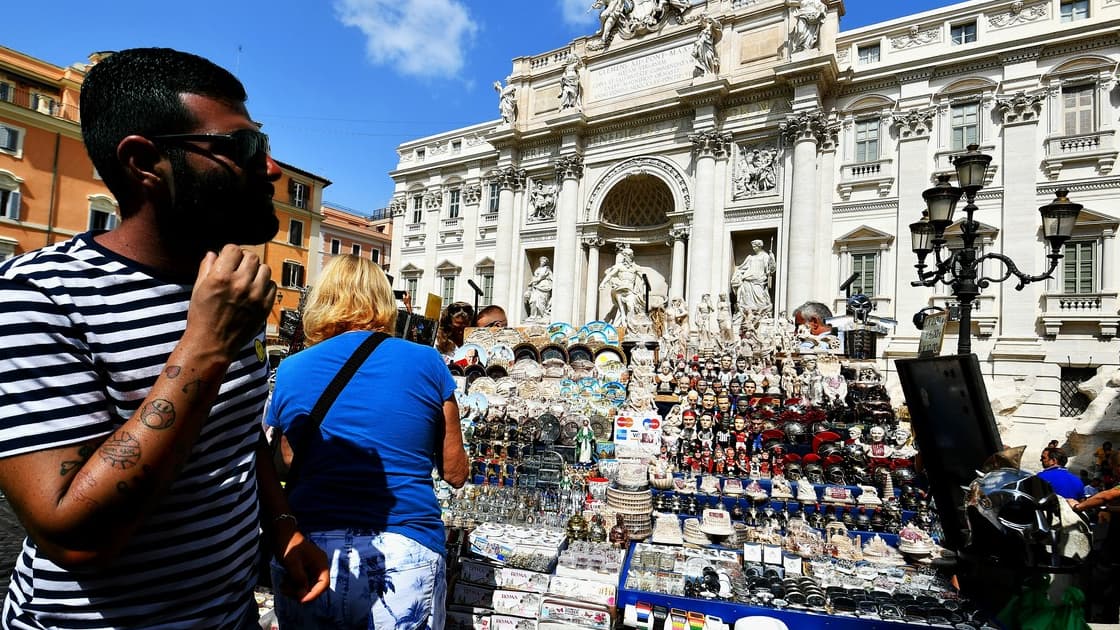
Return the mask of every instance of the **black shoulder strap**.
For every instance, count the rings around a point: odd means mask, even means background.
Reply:
[[[374,332],[362,342],[328,385],[317,401],[309,416],[305,433],[308,443],[314,432],[318,430],[327,412],[360,367],[381,343],[390,336],[383,332]],[[286,485],[289,489],[294,483],[297,477],[298,464],[303,458],[297,458],[293,449],[292,460],[287,477]]]

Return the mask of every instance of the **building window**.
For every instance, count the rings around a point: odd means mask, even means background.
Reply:
[[[460,189],[454,188],[449,191],[448,218],[458,218],[460,211]]]
[[[450,304],[454,301],[456,278],[455,276],[443,276],[442,278],[441,297],[444,305]]]
[[[412,224],[418,224],[423,222],[423,196],[418,194],[412,196]]]
[[[1064,131],[1066,135],[1073,135],[1089,133],[1095,130],[1094,112],[1095,108],[1094,98],[1095,86],[1090,84],[1070,87],[1063,87],[1062,91],[1064,123]]]
[[[341,243],[339,239],[331,239],[330,250],[331,255],[338,255],[341,250]]]
[[[374,247],[371,251],[371,261],[377,264],[380,260],[380,250]]]
[[[0,81],[0,101],[11,102],[14,96],[14,86],[9,83]]]
[[[418,160],[423,160],[425,157],[425,149],[421,148],[419,148],[415,150],[415,155]]]
[[[970,145],[979,143],[979,102],[951,106],[951,131],[952,135],[951,150],[964,150]]]
[[[49,96],[33,92],[30,96],[30,108],[43,114],[50,115],[55,115],[57,104],[55,100]]]
[[[0,152],[11,154],[18,158],[22,156],[22,142],[24,133],[23,129],[0,123]]]
[[[113,212],[91,206],[89,217],[89,225],[88,229],[92,231],[105,231],[113,229],[116,225],[117,221],[116,214]]]
[[[977,31],[976,22],[973,21],[951,26],[951,40],[954,45],[960,45],[977,41]]]
[[[304,209],[307,207],[309,189],[307,185],[291,179],[289,182],[290,204],[297,208]]]
[[[21,194],[18,190],[0,189],[0,217],[16,220],[20,219]]]
[[[459,153],[461,150],[462,144],[461,140],[452,140],[451,143],[451,151],[454,153]]]
[[[488,200],[488,209],[489,213],[496,213],[499,211],[500,187],[497,183],[489,183]]]
[[[1073,417],[1078,416],[1085,412],[1090,402],[1089,398],[1079,390],[1079,386],[1096,375],[1097,368],[1091,367],[1062,367],[1060,378],[1060,417]]]
[[[866,65],[876,63],[880,61],[880,44],[872,44],[870,45],[860,46],[857,48],[858,60],[859,65]]]
[[[1089,17],[1089,0],[1062,0],[1060,14],[1062,23],[1066,23],[1086,19]]]
[[[1062,260],[1063,272],[1063,294],[1077,294],[1094,293],[1096,289],[1095,243],[1091,241],[1073,241],[1066,244],[1064,250],[1065,255]]]
[[[852,253],[851,258],[852,267],[851,272],[860,274],[850,287],[852,294],[862,294],[873,297],[876,293],[876,273],[877,253]]]
[[[878,138],[879,134],[880,120],[876,119],[857,121],[855,125],[855,157],[857,162],[864,162],[877,160],[879,156]]]
[[[361,256],[361,249],[362,249],[360,244],[352,244],[351,250],[351,254],[355,256]]]
[[[418,283],[419,278],[415,277],[409,277],[405,279],[405,289],[414,301],[417,299]]]
[[[482,301],[484,304],[488,305],[493,303],[493,295],[494,275],[490,273],[481,274]]]
[[[289,244],[299,247],[302,247],[303,230],[303,222],[292,219],[294,220],[290,220],[289,231],[289,236],[288,240]]]
[[[304,283],[304,267],[297,262],[289,261],[284,261],[282,271],[282,286],[290,288],[302,288]]]

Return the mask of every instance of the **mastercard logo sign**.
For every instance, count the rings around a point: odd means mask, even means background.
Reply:
[[[628,428],[633,426],[634,422],[632,418],[626,417],[620,417],[615,421],[618,427]]]

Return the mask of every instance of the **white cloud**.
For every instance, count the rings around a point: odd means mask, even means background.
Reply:
[[[595,22],[598,15],[598,10],[587,11],[593,2],[589,0],[558,0],[564,21],[567,24],[575,26],[583,26]]]
[[[425,77],[438,76],[453,77],[463,68],[465,49],[478,31],[478,26],[460,0],[336,0],[334,7],[338,20],[345,25],[358,28],[365,35],[367,56],[372,64],[393,66],[400,74]]]

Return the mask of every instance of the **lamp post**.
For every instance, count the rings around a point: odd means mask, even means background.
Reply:
[[[959,187],[949,184],[950,175],[939,175],[937,184],[923,192],[927,207],[922,219],[910,225],[913,252],[917,255],[917,280],[911,282],[912,286],[932,287],[939,283],[949,285],[960,306],[958,355],[971,354],[971,318],[972,304],[982,289],[994,282],[1002,282],[1014,276],[1017,280],[1016,290],[1021,290],[1029,283],[1051,278],[1063,255],[1060,249],[1070,237],[1078,215],[1083,206],[1069,201],[1067,189],[1056,190],[1056,200],[1039,208],[1044,236],[1050,244],[1049,267],[1043,274],[1031,275],[1021,272],[1009,257],[996,253],[988,253],[978,257],[975,245],[979,224],[972,218],[976,208],[974,201],[978,191],[982,189],[986,170],[993,157],[979,152],[978,145],[969,145],[966,152],[953,159]],[[963,245],[960,249],[945,248],[944,230],[952,224],[956,205],[962,196],[966,197],[965,218],[961,225]],[[986,260],[996,260],[1003,264],[1003,273],[997,277],[979,277],[980,265]],[[934,256],[933,268],[927,271],[926,258],[932,252]]]

